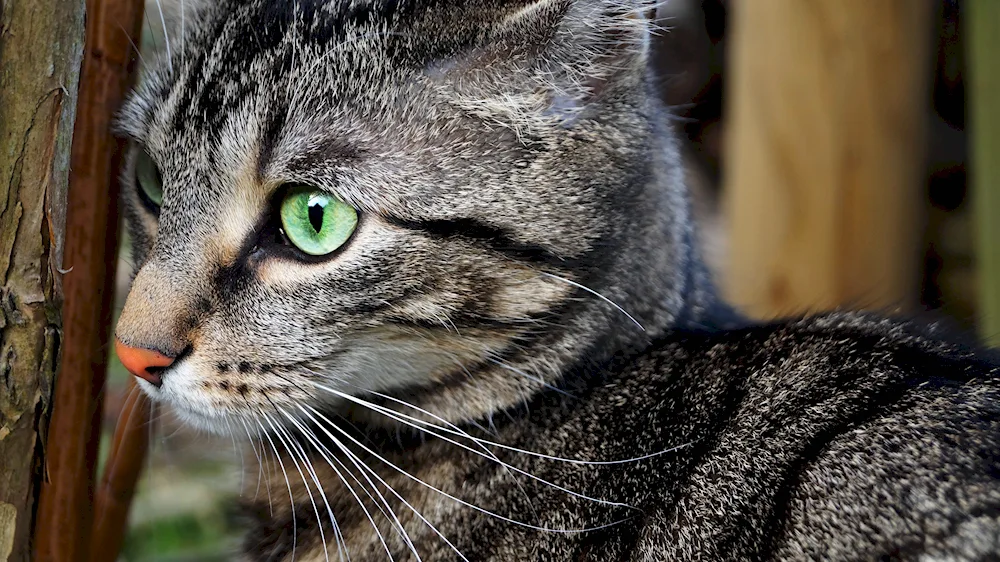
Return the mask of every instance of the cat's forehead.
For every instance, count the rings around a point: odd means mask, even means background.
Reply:
[[[218,128],[229,115],[254,103],[271,109],[290,106],[294,109],[319,104],[318,110],[342,100],[357,102],[385,96],[385,90],[408,73],[421,72],[466,49],[489,34],[488,23],[525,2],[490,0],[475,2],[411,0],[223,0],[193,8],[183,24],[175,26],[171,45],[161,45],[161,58],[148,68],[142,84],[122,110],[122,130],[141,138],[152,128],[163,128],[171,134]]]
[[[354,94],[358,74],[364,67],[372,80],[378,74],[377,69],[388,70],[383,38],[390,30],[396,9],[391,4],[323,2],[313,0],[279,1],[223,2],[198,10],[183,31],[174,33],[172,56],[160,60],[123,111],[124,118],[142,135],[182,135],[188,131],[216,132],[227,120],[256,107],[274,114],[280,108]],[[339,71],[338,79],[330,80],[331,69]]]

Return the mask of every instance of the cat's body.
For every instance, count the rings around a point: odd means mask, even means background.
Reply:
[[[635,506],[637,511],[582,499],[504,468],[494,461],[437,439],[374,432],[368,436],[388,459],[430,485],[492,512],[548,529],[591,529],[621,521],[607,528],[581,533],[548,532],[518,526],[477,512],[426,488],[368,455],[361,454],[397,489],[409,491],[408,500],[470,560],[912,560],[994,560],[1000,549],[1000,387],[992,366],[958,345],[944,344],[903,324],[868,316],[840,313],[794,322],[715,333],[680,331],[668,335],[634,360],[619,363],[603,375],[573,373],[589,381],[568,394],[548,391],[507,415],[498,415],[492,433],[466,428],[474,435],[522,449],[570,459],[614,460],[653,457],[620,464],[582,466],[493,447],[498,458],[549,482],[590,497]],[[278,513],[272,517],[263,491],[252,504],[259,518],[248,536],[249,560],[283,559],[292,552],[290,512],[281,500],[285,484],[280,477],[271,479],[271,498]],[[353,561],[388,559],[376,534],[352,498],[340,493],[330,494]],[[426,560],[456,559],[455,551],[398,501],[390,501]],[[316,517],[297,476],[298,560],[319,554]],[[407,546],[385,525],[382,530],[397,559],[408,559]],[[315,464],[327,483],[337,478],[322,460]],[[319,503],[327,538],[334,533]]]
[[[991,360],[888,321],[844,314],[766,327],[740,327],[716,298],[698,255],[679,157],[645,70],[648,26],[643,5],[607,0],[344,2],[332,0],[225,0],[192,6],[176,27],[172,59],[161,61],[123,111],[120,130],[135,140],[125,190],[140,269],[117,330],[120,352],[147,392],[201,427],[246,436],[265,477],[244,495],[254,516],[243,557],[248,560],[444,560],[619,560],[931,557],[989,558],[999,553],[998,384]],[[320,236],[330,224],[343,226],[346,236],[325,247]]]

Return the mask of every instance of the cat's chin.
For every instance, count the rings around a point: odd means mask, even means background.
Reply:
[[[211,417],[207,416],[202,413],[193,411],[176,405],[171,405],[171,409],[176,417],[184,424],[197,430],[221,436],[229,436],[231,431],[235,431],[232,424],[226,416],[217,416]],[[238,437],[240,433],[234,434]]]
[[[202,408],[194,407],[187,401],[176,401],[163,396],[163,392],[157,392],[149,393],[153,400],[166,407],[186,426],[215,435],[228,437],[231,433],[238,437],[243,434],[239,420],[227,414],[222,410],[208,411]]]

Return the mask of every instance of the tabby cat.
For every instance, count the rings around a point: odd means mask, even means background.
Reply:
[[[116,332],[118,353],[146,392],[198,428],[240,436],[263,468],[249,472],[243,497],[250,524],[241,561],[338,560],[594,561],[867,559],[997,560],[1000,555],[1000,392],[995,359],[922,326],[858,313],[838,313],[766,325],[743,324],[717,299],[698,252],[677,146],[647,70],[650,5],[630,0],[189,0],[177,6],[160,59],[147,58],[146,78],[121,111],[119,132],[132,140],[125,172],[125,199],[138,270]]]

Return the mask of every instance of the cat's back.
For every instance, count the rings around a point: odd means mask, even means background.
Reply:
[[[658,422],[645,439],[657,442],[690,442],[683,470],[675,460],[663,462],[663,486],[651,501],[633,553],[637,559],[801,559],[914,558],[918,553],[962,559],[986,559],[1000,551],[1000,394],[995,359],[958,344],[947,343],[931,329],[860,314],[833,314],[804,320],[712,334],[675,333],[666,337],[626,370],[624,392],[640,400]]]

